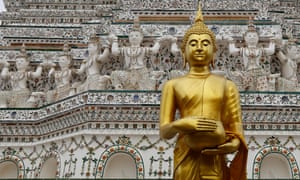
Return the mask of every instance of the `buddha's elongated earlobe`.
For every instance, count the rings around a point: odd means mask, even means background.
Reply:
[[[211,65],[212,69],[215,69],[215,59],[214,56],[211,62]]]
[[[187,64],[186,59],[184,53],[182,53],[183,63],[183,69],[187,68],[186,67],[186,62]]]

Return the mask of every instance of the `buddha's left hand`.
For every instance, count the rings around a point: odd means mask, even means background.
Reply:
[[[202,154],[208,155],[225,154],[233,153],[233,152],[237,151],[240,145],[240,140],[238,138],[234,137],[235,138],[232,138],[224,143],[225,144],[220,145],[216,148],[208,148],[201,151]]]

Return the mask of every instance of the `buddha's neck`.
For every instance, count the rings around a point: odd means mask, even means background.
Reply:
[[[197,67],[191,67],[189,71],[189,74],[196,75],[206,75],[210,74],[210,71],[209,66],[199,66]]]

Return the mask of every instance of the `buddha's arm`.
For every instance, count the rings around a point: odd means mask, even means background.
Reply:
[[[234,138],[228,138],[226,142],[226,143],[223,144],[218,146],[217,148],[211,148],[205,149],[200,152],[203,154],[209,155],[222,154],[229,154],[234,152],[237,151],[240,145],[240,139],[236,137],[232,137]]]
[[[215,149],[206,149],[202,151],[202,153],[207,154],[224,154],[231,153],[237,151],[239,147],[241,142],[239,138],[243,136],[242,122],[241,109],[240,104],[239,93],[237,88],[235,84],[231,81],[227,81],[226,86],[225,95],[222,114],[222,120],[224,128],[225,128],[227,139],[226,143],[223,144],[219,146]]]
[[[175,114],[176,110],[174,93],[171,85],[170,82],[167,82],[164,87],[162,93],[160,108],[160,137],[164,139],[170,139],[174,137],[177,133],[177,130],[173,127],[173,123],[175,119]]]
[[[215,121],[215,120],[206,119],[202,117],[196,116],[187,117],[176,120],[175,121],[176,106],[174,90],[170,81],[165,84],[162,94],[162,96],[160,108],[160,134],[161,138],[164,138],[169,139],[173,137],[178,133],[186,134],[190,133],[199,132],[212,132],[216,130],[217,129],[217,125]]]

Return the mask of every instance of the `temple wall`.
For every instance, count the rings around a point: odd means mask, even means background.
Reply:
[[[154,89],[116,90],[111,86],[106,89],[91,89],[55,100],[49,100],[58,82],[48,76],[50,68],[44,68],[40,78],[31,79],[26,82],[30,92],[45,94],[34,94],[35,104],[25,107],[6,106],[0,108],[0,172],[0,178],[106,178],[104,177],[143,179],[172,179],[173,167],[173,152],[175,139],[163,140],[159,139],[159,115],[160,91],[165,81],[185,73],[187,69],[182,69],[183,65],[181,54],[174,55],[170,51],[170,42],[162,42],[158,55],[145,56],[146,67],[160,75],[156,82]],[[298,48],[299,55],[300,24],[299,20],[300,0],[287,1],[281,0],[266,1],[262,0],[249,1],[239,0],[220,1],[216,0],[202,0],[202,5],[205,22],[216,35],[218,50],[215,59],[215,73],[219,73],[236,82],[240,89],[244,131],[249,151],[247,170],[247,179],[272,179],[276,178],[299,179],[300,147],[299,120],[300,100],[299,89],[277,90],[277,83],[266,91],[248,91],[244,88],[240,77],[235,77],[233,72],[244,69],[242,57],[230,55],[228,48],[231,37],[237,47],[245,47],[244,35],[249,25],[249,17],[252,17],[260,38],[258,47],[267,47],[272,39],[276,44],[276,52],[292,39]],[[4,0],[7,11],[0,14],[0,62],[8,62],[10,72],[17,72],[16,59],[24,46],[30,61],[27,71],[34,71],[43,62],[58,64],[59,57],[64,54],[64,45],[68,45],[72,61],[71,70],[78,70],[88,57],[88,42],[92,35],[100,38],[101,54],[105,49],[104,45],[112,32],[117,36],[120,47],[129,46],[128,35],[134,25],[134,18],[139,17],[140,26],[144,36],[142,47],[152,47],[158,38],[167,35],[177,38],[176,44],[180,47],[183,34],[193,21],[197,6],[197,2],[193,0],[180,1],[176,0],[157,1],[141,0],[87,0],[83,2],[76,0],[63,1],[53,0],[32,0],[16,1]],[[262,56],[260,63],[264,71],[270,74],[280,73],[281,63],[276,55],[268,56]],[[110,55],[108,60],[99,70],[100,75],[111,75],[113,71],[123,70],[122,58]],[[0,103],[21,98],[23,94],[12,98],[12,81],[0,79]],[[75,75],[71,82],[85,82],[86,75]],[[298,66],[296,72],[298,83],[300,79],[300,66]],[[234,155],[228,155],[229,163]],[[4,65],[0,65],[1,72]],[[49,96],[44,95],[51,92]]]

